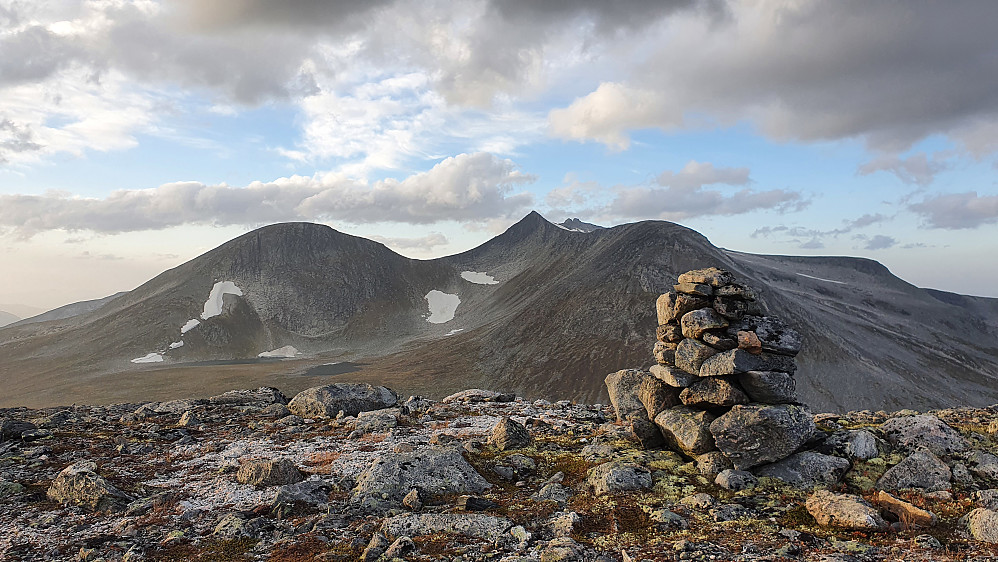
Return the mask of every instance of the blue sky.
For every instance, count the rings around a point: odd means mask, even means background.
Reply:
[[[111,0],[34,2],[0,1],[0,303],[43,309],[126,290],[251,228],[287,220],[311,220],[384,242],[406,256],[428,258],[463,251],[499,233],[534,208],[555,222],[572,216],[607,226],[648,219],[671,220],[697,230],[718,246],[755,253],[863,256],[878,260],[915,285],[998,298],[998,157],[998,46],[993,39],[994,3],[732,0],[538,3],[525,0],[409,3],[234,0]]]

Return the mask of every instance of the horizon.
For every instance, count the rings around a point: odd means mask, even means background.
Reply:
[[[645,220],[666,220],[693,229],[721,248],[754,254],[858,257],[876,260],[916,287],[998,298],[998,261],[980,258],[998,254],[998,55],[990,25],[998,11],[992,2],[889,4],[720,0],[707,2],[541,4],[492,0],[413,6],[395,0],[273,6],[252,0],[203,3],[190,0],[81,2],[0,6],[0,131],[0,302],[46,310],[127,290],[261,225],[295,221],[314,222],[383,243],[408,258],[433,259],[475,248],[535,209],[553,223],[572,218],[609,227]]]

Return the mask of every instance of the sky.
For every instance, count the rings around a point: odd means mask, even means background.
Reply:
[[[720,247],[751,253],[860,256],[878,260],[911,284],[998,298],[998,40],[998,5],[989,0],[960,2],[863,0],[589,0],[538,2],[527,0],[400,1],[242,0],[0,0],[0,310],[6,305],[44,309],[127,290],[252,228],[283,221],[311,221],[382,242],[403,255],[423,259],[456,253],[481,244],[535,209],[554,222],[573,217],[606,226],[651,219],[672,221],[699,231]]]

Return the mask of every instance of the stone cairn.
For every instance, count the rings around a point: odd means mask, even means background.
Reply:
[[[606,384],[619,421],[629,422],[633,433],[645,448],[667,447],[697,461],[701,473],[715,475],[727,469],[748,470],[782,460],[802,447],[815,434],[815,424],[807,407],[797,402],[793,375],[796,369],[795,357],[803,344],[801,335],[776,318],[766,315],[752,290],[736,281],[731,273],[715,268],[690,271],[679,276],[675,289],[658,297],[656,304],[659,325],[653,353],[656,364],[647,371],[629,368],[606,376]]]

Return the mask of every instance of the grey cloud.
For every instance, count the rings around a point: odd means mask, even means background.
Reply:
[[[840,228],[825,230],[786,225],[768,226],[760,227],[750,234],[751,238],[784,236],[803,249],[819,249],[825,247],[825,240],[829,238],[835,238],[872,225],[889,221],[891,217],[878,213],[874,214],[867,213],[855,219],[843,221],[844,226]],[[881,235],[876,235],[872,237],[862,234],[856,234],[852,238],[867,241],[866,249],[881,249],[890,247],[898,243],[894,238]]]
[[[84,56],[84,51],[70,40],[56,35],[41,26],[35,25],[13,33],[0,35],[0,70],[0,85],[6,86],[42,80]]]
[[[60,193],[40,196],[22,195],[0,195],[0,228],[7,228],[23,239],[47,230],[91,231],[109,233],[160,229],[187,224],[252,225],[279,221],[331,219],[351,223],[392,222],[415,224],[428,224],[445,220],[470,221],[512,216],[525,212],[534,203],[531,194],[511,192],[518,186],[533,181],[533,177],[519,172],[511,161],[499,159],[485,152],[448,158],[427,171],[400,180],[388,179],[368,185],[337,177],[321,178],[291,177],[267,183],[257,182],[243,188],[189,182],[166,184],[154,189],[117,191],[102,199],[70,198]]]
[[[962,193],[940,195],[928,198],[918,203],[909,205],[909,209],[919,215],[929,227],[954,230],[976,228],[986,224],[998,223],[998,195],[980,195],[975,191]]]
[[[403,250],[429,251],[436,247],[445,245],[450,242],[443,234],[434,232],[422,237],[413,238],[370,236],[371,239],[380,242],[393,249]]]
[[[821,249],[825,247],[825,245],[819,238],[813,238],[805,242],[799,244],[799,248],[804,249]]]
[[[877,212],[877,214],[865,214],[854,220],[845,220],[846,226],[844,233],[854,229],[861,228],[886,221],[891,218]]]
[[[893,247],[898,244],[898,241],[893,237],[878,234],[871,237],[861,236],[856,236],[857,239],[865,241],[864,249],[873,250],[887,249]]]
[[[949,165],[946,161],[935,158],[929,158],[924,152],[905,159],[895,156],[882,156],[870,162],[865,163],[858,168],[859,175],[869,175],[881,170],[894,174],[904,183],[925,186],[931,183],[937,174],[947,169]]]
[[[31,152],[40,150],[44,147],[34,141],[34,136],[32,132],[29,128],[19,126],[9,119],[0,120],[0,163],[5,163],[9,161],[8,154],[15,153]]]
[[[353,18],[391,4],[394,0],[339,0],[332,2],[325,0],[286,0],[279,2],[268,0],[174,0],[173,4],[179,8],[179,15],[184,22],[196,28],[214,30],[247,27],[322,27],[328,30],[330,26],[338,28],[354,23]]]

